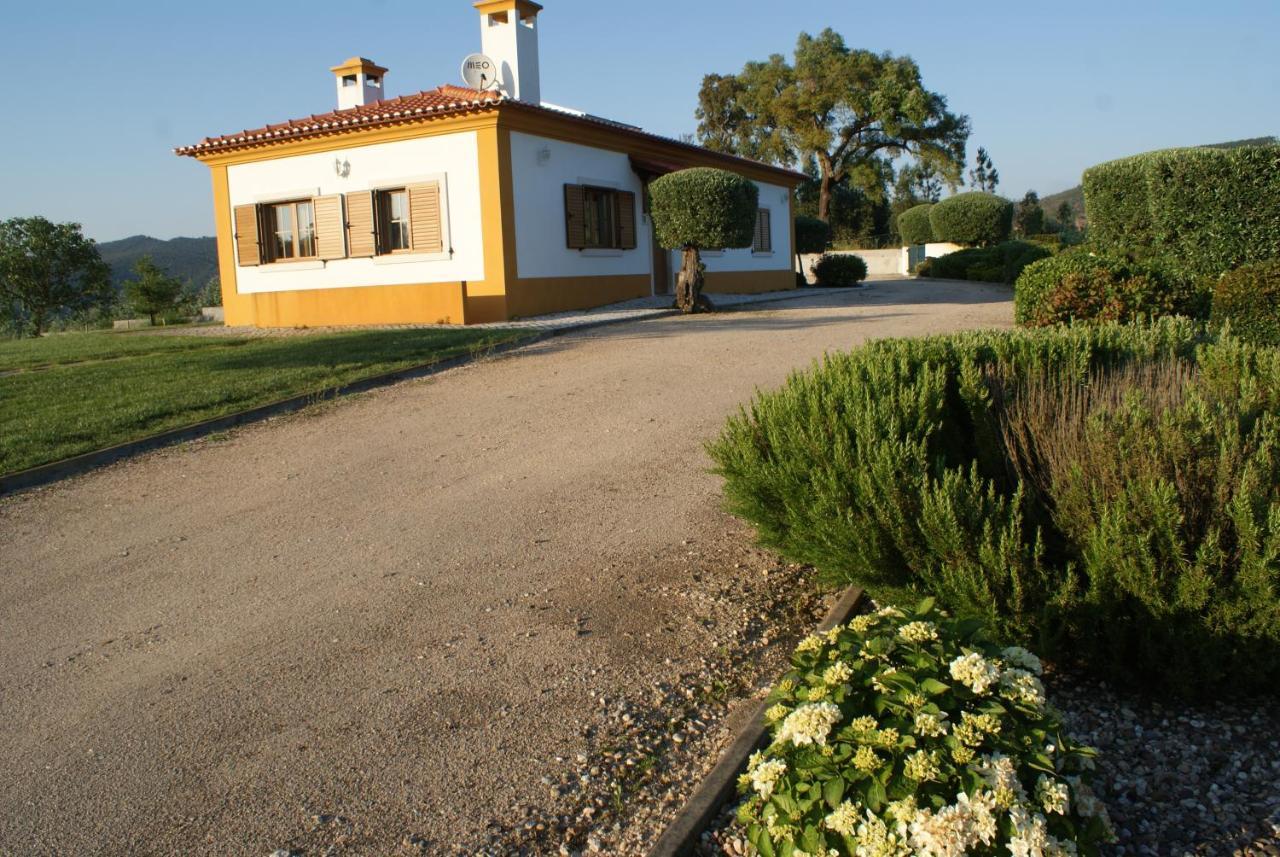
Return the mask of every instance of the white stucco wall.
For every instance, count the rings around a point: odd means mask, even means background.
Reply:
[[[477,135],[468,132],[350,148],[339,151],[294,156],[232,166],[227,169],[231,207],[311,196],[353,192],[400,186],[422,180],[443,179],[442,212],[446,220],[446,248],[453,248],[444,258],[403,256],[280,263],[236,268],[239,293],[252,293],[484,280],[484,268]],[[335,169],[335,161],[351,164],[349,174],[343,178]]]
[[[642,185],[626,154],[516,132],[511,133],[511,150],[518,277],[526,278],[607,276],[648,274],[652,271],[651,230],[648,219],[641,211]],[[564,194],[565,184],[584,184],[630,191],[636,193],[637,248],[630,250],[575,250],[567,247]]]
[[[789,212],[790,191],[785,187],[756,182],[759,193],[759,207],[770,209],[772,251],[767,253],[754,253],[751,248],[728,249],[721,252],[703,253],[703,259],[707,272],[727,272],[785,270],[794,270],[794,260],[791,241],[791,223]],[[675,269],[680,266],[675,261]]]

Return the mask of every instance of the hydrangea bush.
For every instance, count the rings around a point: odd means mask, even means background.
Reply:
[[[793,669],[772,693],[767,713],[773,740],[768,748],[753,755],[738,785],[745,798],[738,814],[752,844],[765,857],[881,857],[985,855],[1040,857],[1095,854],[1112,836],[1106,811],[1089,787],[1096,752],[1065,736],[1058,716],[1046,702],[1039,659],[1023,648],[1001,648],[985,639],[979,622],[953,620],[927,600],[911,616],[889,606],[801,642],[792,659]]]

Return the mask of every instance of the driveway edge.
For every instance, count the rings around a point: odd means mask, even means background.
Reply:
[[[738,776],[745,766],[751,753],[763,746],[768,728],[765,721],[766,701],[762,700],[754,706],[748,721],[714,767],[697,788],[649,852],[649,857],[681,857],[691,854],[703,832],[734,793]],[[864,592],[861,587],[849,587],[842,595],[815,631],[821,633],[847,622],[863,601]]]

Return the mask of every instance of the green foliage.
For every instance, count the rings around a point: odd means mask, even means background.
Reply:
[[[137,279],[129,281],[125,284],[125,296],[131,307],[136,311],[149,316],[151,323],[155,324],[157,315],[162,315],[176,309],[182,296],[183,284],[179,279],[169,276],[155,264],[149,256],[143,256],[135,264],[134,268]]]
[[[1261,345],[1280,346],[1280,258],[1244,266],[1224,275],[1215,285],[1212,298],[1212,321],[1215,326],[1228,324],[1233,334],[1247,341]]]
[[[758,188],[752,181],[729,171],[709,168],[692,168],[671,173],[656,180],[650,185],[653,217],[660,246],[670,249],[693,247],[701,249],[739,248],[751,246],[758,209]]]
[[[844,253],[839,254],[826,254],[814,263],[812,268],[817,285],[823,287],[846,287],[855,286],[867,278],[868,272],[866,262],[859,255]]]
[[[1024,237],[1040,234],[1045,231],[1046,218],[1037,193],[1029,190],[1017,207],[1014,224],[1017,234]]]
[[[699,141],[713,149],[791,166],[816,159],[820,189],[818,216],[826,221],[833,189],[845,181],[874,200],[882,196],[887,177],[892,180],[894,160],[904,152],[953,183],[959,180],[968,132],[968,118],[948,111],[945,97],[924,87],[918,66],[912,59],[849,48],[839,34],[828,28],[818,35],[800,34],[791,63],[777,53],[765,61],[749,62],[738,75],[709,75],[703,82],[697,112]]]
[[[1214,338],[1188,319],[1166,318],[1152,325],[1076,326],[876,342],[845,354],[828,355],[820,365],[753,401],[710,447],[731,511],[756,524],[761,541],[796,561],[814,565],[828,582],[919,588],[965,616],[978,616],[1006,640],[1035,645],[1060,662],[1080,661],[1098,673],[1124,683],[1188,694],[1210,694],[1225,690],[1275,692],[1280,668],[1280,351]]]
[[[40,336],[54,319],[104,306],[113,300],[108,268],[102,261],[93,241],[84,237],[79,224],[69,223],[55,224],[41,217],[11,219],[0,223],[0,304],[6,308],[2,312],[19,328]]]
[[[209,278],[201,292],[198,303],[203,307],[219,307],[223,306],[223,297],[219,275],[215,275]]]
[[[1120,321],[1179,314],[1200,317],[1204,315],[1204,295],[1198,290],[1150,265],[1094,253],[1085,248],[1074,248],[1028,266],[1015,281],[1015,318],[1021,325],[1040,326],[1076,321],[1097,322]]]
[[[898,218],[898,229],[904,245],[915,245],[931,243],[935,242],[930,217],[930,213],[934,206],[930,202],[909,209],[901,213]]]
[[[1272,258],[1280,244],[1280,146],[1243,146],[1229,149],[1206,148],[1157,151],[1093,167],[1085,173],[1084,186],[1092,240],[1102,249],[1156,262],[1172,273],[1189,281],[1201,277],[1215,277],[1235,267]]]
[[[767,715],[772,739],[767,749],[752,756],[738,786],[744,798],[737,817],[761,855],[827,854],[1026,853],[1031,838],[1040,838],[1045,854],[1098,854],[1100,844],[1113,838],[1106,810],[1090,788],[1096,750],[1073,741],[1044,697],[1039,659],[1022,648],[1002,648],[989,640],[977,622],[953,620],[927,600],[909,615],[889,606],[801,642],[792,657],[792,668],[770,695]],[[897,836],[900,848],[886,848],[889,835]]]
[[[796,248],[796,252],[800,254],[812,254],[824,252],[830,245],[832,237],[832,229],[829,224],[815,217],[797,216],[794,220]]]
[[[928,272],[919,275],[945,279],[954,279],[1012,284],[1016,281],[1024,268],[1031,263],[1049,256],[1051,251],[1040,245],[1019,241],[1009,241],[990,247],[966,249],[929,260]]]
[[[994,166],[987,150],[979,146],[975,160],[975,167],[969,171],[970,182],[979,192],[993,194],[999,183],[999,174]]]
[[[936,241],[981,246],[995,244],[1008,239],[1012,228],[1013,206],[1008,200],[988,193],[968,192],[952,196],[937,204],[930,212],[930,220]]]
[[[218,275],[217,245],[214,237],[188,238],[181,237],[165,240],[140,235],[108,242],[102,242],[97,245],[102,259],[110,266],[112,282],[118,291],[123,290],[124,283],[133,276],[134,265],[143,255],[150,256],[157,265],[182,281],[190,289],[198,287]]]

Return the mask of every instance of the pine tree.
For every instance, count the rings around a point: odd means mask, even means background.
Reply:
[[[970,170],[969,175],[972,184],[978,191],[993,193],[999,182],[999,175],[993,164],[988,152],[985,148],[979,147],[976,158],[975,168]]]

